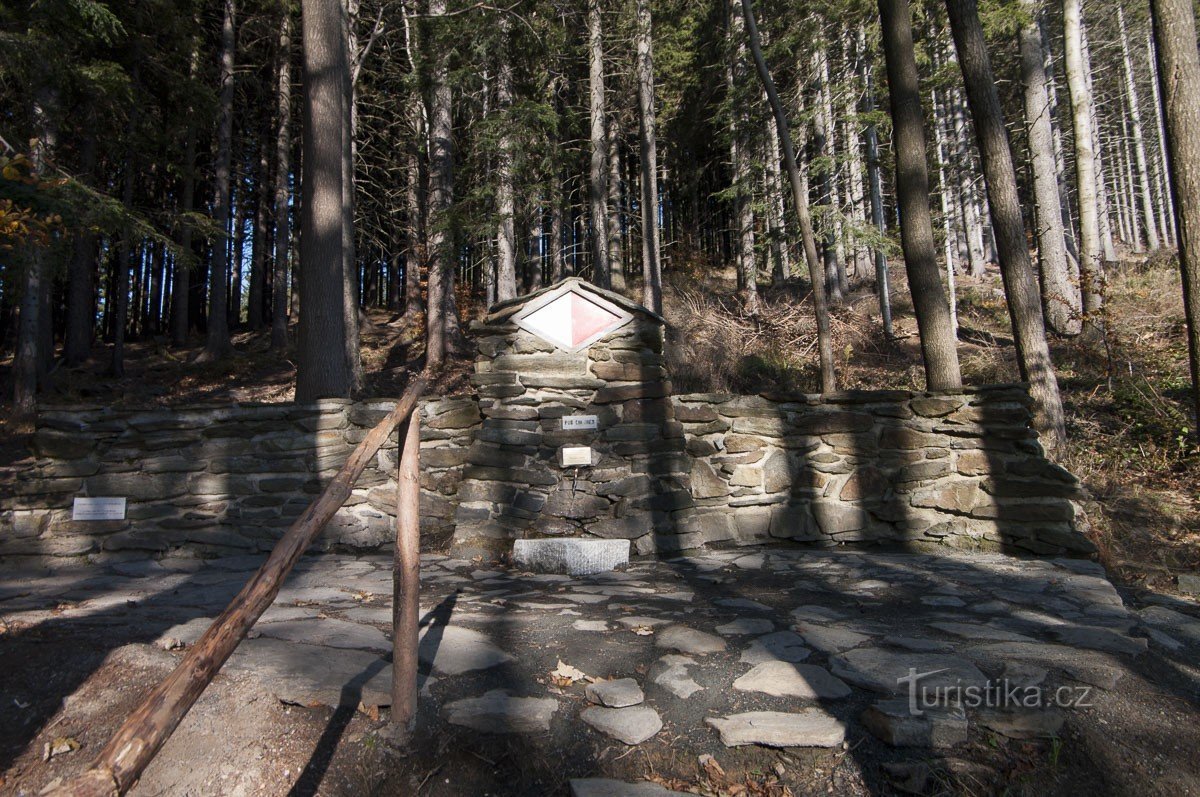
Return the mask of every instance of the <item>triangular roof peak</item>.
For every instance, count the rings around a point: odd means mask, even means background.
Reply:
[[[577,276],[570,276],[542,289],[492,305],[484,321],[486,325],[506,323],[532,303],[550,295],[570,291],[589,293],[609,302],[630,313],[643,315],[665,326],[666,321],[663,317],[638,303],[619,293],[601,288]]]

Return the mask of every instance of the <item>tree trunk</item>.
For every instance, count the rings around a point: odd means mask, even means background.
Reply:
[[[234,91],[236,0],[223,0],[223,6],[217,148],[214,169],[214,190],[213,219],[215,227],[223,233],[214,245],[209,280],[209,306],[206,347],[197,361],[208,362],[223,358],[231,351],[227,308],[228,254],[228,242],[224,235],[230,220],[231,165]]]
[[[343,232],[343,137],[346,82],[343,78],[345,41],[340,0],[302,0],[303,67],[304,87],[301,225],[299,266],[302,309],[298,316],[296,401],[308,402],[325,397],[348,397],[353,384],[345,355]]]
[[[512,299],[518,295],[516,272],[516,237],[514,215],[513,140],[514,123],[509,117],[511,113],[513,73],[509,49],[509,31],[510,21],[507,14],[501,14],[499,22],[501,42],[501,50],[498,61],[496,86],[498,110],[501,118],[497,168],[497,213],[499,217],[497,237],[496,301],[504,301]]]
[[[862,125],[859,115],[860,96],[857,91],[847,91],[845,103],[845,133],[844,138],[847,163],[848,198],[855,227],[869,217],[864,193],[861,137]],[[851,238],[850,245],[856,278],[860,280],[868,273],[870,254],[860,241],[856,232]],[[864,59],[864,43],[856,39],[853,62],[847,67],[847,76],[851,79],[862,72],[857,63]]]
[[[947,100],[952,109],[953,129],[957,158],[957,199],[964,226],[963,232],[970,275],[978,280],[985,274],[986,258],[984,251],[982,215],[976,197],[973,178],[976,172],[970,149],[963,106],[955,91],[951,90]]]
[[[561,182],[561,176],[556,172],[549,177],[550,184],[549,199],[550,228],[549,235],[551,282],[558,282],[566,276],[566,265],[563,248],[563,202]]]
[[[1197,50],[1197,31],[1193,7],[1190,0],[1151,0],[1153,31],[1157,47],[1157,68],[1164,105],[1168,167],[1171,180],[1183,291],[1196,418],[1200,420],[1200,55]],[[1196,422],[1191,427],[1195,436]]]
[[[1129,121],[1132,127],[1132,141],[1136,163],[1136,174],[1142,209],[1142,220],[1148,246],[1153,251],[1161,247],[1155,223],[1155,215],[1150,184],[1150,173],[1142,128],[1141,108],[1134,77],[1132,58],[1128,40],[1124,12],[1120,4],[1117,4],[1117,10],[1127,98],[1130,112]]]
[[[730,144],[733,173],[735,244],[738,278],[738,291],[744,311],[750,316],[759,312],[757,285],[758,270],[755,248],[755,224],[752,191],[752,170],[750,146],[750,122],[746,107],[748,99],[744,90],[747,78],[745,22],[740,0],[730,0],[728,21],[728,33],[730,40],[727,80],[731,109],[731,133]]]
[[[879,0],[884,49],[890,89],[891,113],[893,124],[893,147],[896,159],[896,192],[900,218],[902,248],[919,330],[928,390],[958,389],[962,383],[948,303],[939,273],[928,200],[929,194],[925,125],[920,95],[908,0]]]
[[[639,156],[640,168],[643,283],[643,305],[661,315],[663,311],[662,296],[661,255],[659,221],[657,137],[653,59],[652,19],[649,0],[637,0],[637,29],[636,38],[639,111]]]
[[[426,323],[426,368],[437,369],[446,357],[448,335],[446,309],[447,298],[451,291],[454,261],[449,224],[449,214],[453,195],[452,94],[449,82],[449,53],[444,46],[436,46],[436,35],[431,47],[430,100],[430,153],[428,219],[427,225],[429,268]],[[437,25],[446,17],[446,0],[428,0],[428,14]]]
[[[1066,441],[1065,422],[1054,369],[1045,335],[1040,302],[1029,254],[1009,141],[975,0],[947,0],[946,5],[972,116],[985,177],[991,217],[1022,378],[1030,383],[1030,392],[1034,402],[1035,422],[1051,450],[1059,449]]]
[[[1079,332],[1080,298],[1078,288],[1073,283],[1068,259],[1055,160],[1050,104],[1046,83],[1045,60],[1039,28],[1040,0],[1022,0],[1022,7],[1027,17],[1019,33],[1022,81],[1024,86],[1024,108],[1034,186],[1036,235],[1040,267],[1042,300],[1046,321],[1056,333],[1073,336]]]
[[[871,215],[871,220],[882,240],[886,233],[886,223],[883,209],[882,184],[877,127],[873,121],[868,123],[866,130],[867,150],[866,154]],[[881,324],[885,336],[889,339],[894,337],[890,296],[889,275],[886,254],[881,244],[874,247],[874,259],[877,295],[881,316]],[[868,114],[875,114],[875,100],[872,67],[864,58],[864,84]],[[865,35],[860,27],[859,39],[864,41]]]
[[[593,268],[593,282],[604,289],[613,287],[608,248],[608,217],[607,200],[608,152],[603,52],[603,33],[600,0],[588,0],[587,29],[589,60],[590,140],[589,202],[591,217]]]
[[[20,307],[18,334],[13,366],[14,401],[13,410],[13,426],[18,433],[30,433],[34,431],[36,419],[36,398],[42,375],[40,361],[44,357],[42,327],[44,322],[43,315],[47,310],[42,297],[49,292],[48,254],[47,247],[31,239],[25,253],[26,265]],[[31,156],[31,173],[36,178],[40,178],[57,142],[57,133],[50,118],[51,106],[54,102],[50,92],[41,86],[33,111],[38,136],[34,141]]]
[[[767,122],[766,156],[764,168],[766,196],[765,200],[773,282],[779,286],[791,276],[790,256],[785,224],[785,207],[780,163],[781,155],[778,127],[773,115]]]
[[[818,257],[807,200],[807,192],[802,183],[787,118],[762,52],[759,36],[753,13],[752,0],[742,0],[742,13],[757,71],[775,118],[783,149],[786,170],[788,174],[811,283],[811,294],[817,327],[820,374],[823,393],[833,393],[837,388],[828,310],[826,303],[822,268]]]
[[[365,54],[359,51],[355,26],[359,5],[357,0],[343,0],[340,28],[345,41],[341,49],[342,59],[338,65],[343,86],[342,150],[342,236],[343,289],[342,294],[345,356],[351,395],[358,395],[363,389],[365,378],[361,356],[360,337],[360,321],[361,309],[358,260],[356,250],[355,222],[356,184],[355,178],[357,119],[356,86],[357,64]]]
[[[74,236],[72,256],[68,268],[68,287],[64,358],[65,364],[69,367],[80,365],[90,358],[94,334],[96,301],[95,276],[97,261],[96,235],[90,231],[84,230]],[[95,178],[97,155],[96,137],[90,134],[84,137],[82,145],[82,171],[89,181]]]
[[[1098,180],[1094,148],[1093,113],[1092,98],[1085,70],[1082,39],[1082,0],[1063,0],[1065,67],[1072,108],[1080,238],[1080,274],[1084,329],[1098,332],[1102,327],[1101,317],[1104,280],[1103,255],[1096,188]]]
[[[1164,105],[1159,87],[1160,83],[1158,65],[1158,58],[1155,47],[1153,29],[1147,35],[1147,48],[1150,71],[1153,105],[1158,136],[1158,161],[1162,195],[1160,229],[1162,239],[1170,245],[1176,244],[1174,227],[1175,213],[1174,200],[1170,183],[1170,170],[1168,164],[1168,148],[1164,114]]]
[[[266,230],[268,213],[270,202],[270,172],[269,149],[270,116],[265,114],[258,164],[251,264],[248,300],[247,323],[251,330],[260,330],[264,325],[264,296],[266,288],[267,238]]]
[[[836,227],[834,221],[837,211],[833,201],[833,161],[830,138],[830,109],[826,100],[828,92],[827,86],[828,72],[824,50],[816,49],[813,55],[813,68],[816,80],[813,120],[813,171],[817,183],[816,187],[818,204],[825,209],[822,251],[828,297],[831,304],[838,305],[845,301],[844,268],[838,257]]]
[[[281,13],[278,45],[276,81],[277,89],[274,205],[274,248],[272,290],[271,349],[284,350],[287,345],[288,311],[288,258],[290,241],[289,186],[291,136],[291,12],[285,9]]]
[[[950,309],[951,327],[956,338],[958,333],[957,303],[955,277],[956,262],[953,222],[953,209],[947,183],[949,168],[947,137],[944,124],[945,106],[939,102],[937,89],[932,89],[931,94],[931,104],[934,116],[935,151],[938,168],[939,193],[944,235],[943,249],[944,255],[947,293]]]
[[[622,237],[624,210],[622,201],[623,193],[620,150],[619,143],[619,127],[615,115],[609,115],[607,125],[608,149],[608,176],[607,185],[608,255],[613,289],[619,292],[626,291],[626,276],[622,243]]]

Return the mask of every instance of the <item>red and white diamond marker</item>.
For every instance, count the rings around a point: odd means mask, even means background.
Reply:
[[[557,291],[538,304],[529,308],[514,319],[519,326],[562,349],[570,351],[578,351],[629,321],[631,316],[604,299],[575,290],[575,286],[568,286],[566,290]]]

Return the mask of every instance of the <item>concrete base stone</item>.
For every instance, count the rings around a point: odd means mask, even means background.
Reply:
[[[564,539],[517,540],[513,544],[513,559],[516,564],[532,571],[576,575],[585,575],[612,571],[629,563],[630,541],[619,539],[591,540],[570,538]]]

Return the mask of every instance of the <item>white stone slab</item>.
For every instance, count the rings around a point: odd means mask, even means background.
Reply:
[[[535,571],[581,575],[594,574],[612,570],[629,562],[630,544],[628,540],[618,539],[567,539],[515,540],[513,551],[514,562],[520,566]]]

